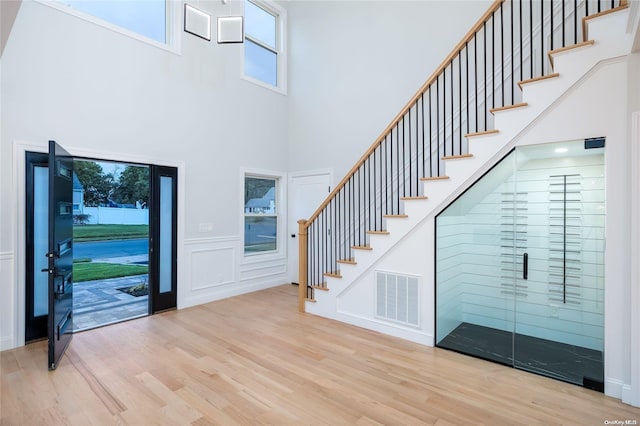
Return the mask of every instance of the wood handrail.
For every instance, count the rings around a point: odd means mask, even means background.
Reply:
[[[486,21],[506,0],[494,0],[494,2],[454,48],[451,52],[418,90],[415,94],[398,114],[394,118],[390,124],[385,128],[381,134],[344,177],[335,187],[319,207],[309,218],[304,226],[308,228],[337,194],[384,140],[388,134],[393,128],[412,107],[422,95],[430,85],[432,85],[462,48],[471,40],[477,31],[479,31]]]

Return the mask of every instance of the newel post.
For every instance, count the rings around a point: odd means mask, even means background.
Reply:
[[[308,231],[306,226],[307,220],[302,219],[297,222],[299,226],[299,254],[298,258],[299,262],[299,274],[298,281],[299,285],[298,294],[298,308],[299,312],[305,312],[305,301],[307,297],[307,251]]]

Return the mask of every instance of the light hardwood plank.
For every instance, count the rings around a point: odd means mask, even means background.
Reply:
[[[558,424],[604,424],[605,419],[640,420],[640,411],[599,393],[554,380],[436,348],[431,348],[297,311],[297,287],[288,285],[75,334],[70,350],[54,373],[46,370],[46,341],[0,353],[1,375],[0,424],[48,425],[127,424],[258,425],[262,424],[367,425],[377,424],[442,425],[480,424],[503,425]]]

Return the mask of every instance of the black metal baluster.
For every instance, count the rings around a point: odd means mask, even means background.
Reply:
[[[359,230],[360,226],[360,219],[361,215],[360,202],[362,191],[360,176],[360,168],[358,168],[356,172],[357,176],[356,180],[358,185],[356,189],[355,188],[357,198],[356,211],[354,217],[354,245],[360,245],[361,241],[360,240],[360,234]]]
[[[447,141],[446,134],[446,66],[442,73],[443,81],[443,107],[442,111],[443,117],[443,151],[443,156],[447,157],[446,142]]]
[[[373,166],[373,207],[374,205],[373,214],[373,227],[369,229],[376,230],[377,228],[377,184],[376,179],[377,175],[376,160],[376,152],[378,149],[377,147],[373,152],[373,162],[372,160]]]
[[[388,133],[384,139],[384,148],[383,152],[384,156],[383,167],[381,167],[381,171],[383,172],[384,176],[384,210],[381,212],[383,216],[388,210],[388,186],[389,188],[388,181],[388,152],[387,154],[388,148]],[[381,230],[382,228],[382,222],[381,224]]]
[[[391,137],[391,141],[389,145],[389,150],[391,153],[391,157],[389,163],[389,168],[391,173],[391,177],[388,181],[391,188],[391,209],[389,210],[389,214],[393,214],[393,176],[394,178],[393,169],[393,129],[392,127],[389,133]]]
[[[483,44],[484,50],[484,93],[485,100],[484,105],[484,126],[483,130],[486,131],[488,128],[487,124],[488,118],[488,110],[487,103],[488,105],[487,80],[487,41],[486,24],[486,20],[483,24],[484,34],[484,40]]]
[[[409,150],[409,194],[407,195],[412,196],[413,194],[413,173],[412,150],[412,139],[411,135],[412,133],[411,128],[412,130],[411,113],[411,109],[410,107],[407,114],[408,118],[408,122],[409,132],[408,136]]]
[[[529,16],[530,25],[529,28],[530,36],[529,40],[530,52],[530,78],[534,78],[533,69],[534,58],[533,55],[533,3],[531,0],[529,3],[530,7]]]
[[[470,133],[469,112],[470,107],[469,106],[469,73],[468,46],[468,42],[466,42],[465,45],[465,55],[466,77],[466,113],[467,129],[466,133],[468,134]]]
[[[459,67],[458,78],[459,76],[458,83],[458,87],[459,99],[458,97],[459,105],[459,127],[458,125],[459,131],[459,154],[462,155],[462,132],[463,134],[462,125],[462,55],[461,57],[462,52],[461,49],[458,53],[458,63]]]
[[[505,106],[504,81],[504,35],[503,6],[503,2],[500,5],[500,39],[501,45],[500,49],[501,63],[501,79],[500,83],[501,89],[501,106]]]
[[[421,125],[422,135],[422,177],[426,177],[425,149],[426,145],[425,144],[425,131],[424,124],[425,126],[424,117],[424,91],[421,95],[421,119],[422,127]]]
[[[554,21],[553,4],[553,0],[550,0],[550,45],[549,50],[553,50],[554,48]]]
[[[495,108],[495,11],[491,18],[492,25],[491,36],[492,40],[491,41],[492,46],[491,51],[491,82],[492,86],[491,95],[492,102],[491,104],[491,108]],[[485,125],[486,126],[485,130],[489,128]],[[485,43],[487,41],[485,38]]]
[[[574,0],[574,44],[576,44],[578,43],[577,36],[577,32],[578,26],[577,21],[578,9],[577,0]]]
[[[560,47],[564,47],[566,46],[565,37],[565,23],[566,19],[565,10],[565,0],[562,0],[562,46]]]
[[[544,2],[545,1],[541,0],[540,3],[541,22],[540,23],[540,54],[541,66],[540,75],[543,76],[544,74],[544,57],[545,59],[544,50]]]
[[[477,50],[477,31],[474,35],[474,87],[475,95],[474,100],[475,104],[475,108],[474,112],[475,116],[475,132],[478,132],[479,127],[478,126],[478,73]]]
[[[515,66],[514,68],[515,60],[514,37],[514,12],[515,4],[512,0],[510,11],[510,26],[511,40],[510,44],[511,48],[511,104],[515,104]]]
[[[440,170],[439,166],[440,160],[440,147],[439,116],[439,76],[436,79],[436,141],[437,159],[436,157],[437,165],[437,175],[440,176]]]
[[[433,153],[432,144],[432,116],[433,110],[432,105],[431,86],[428,87],[429,95],[429,154],[428,156],[430,164],[429,163],[430,172],[429,176],[431,177],[435,175],[433,175],[433,170],[432,151]]]
[[[451,155],[455,155],[454,148],[454,143],[455,145],[454,138],[454,87],[453,64],[453,58],[450,63],[451,73],[450,83],[451,93]]]
[[[401,164],[402,168],[402,196],[406,196],[406,166],[405,168],[406,160],[405,134],[406,127],[405,129],[405,117],[403,114],[402,121],[402,159]],[[400,155],[397,157],[400,158]],[[400,152],[400,146],[399,149]],[[399,214],[399,209],[398,212]]]
[[[520,0],[519,3],[519,33],[520,55],[520,77],[519,81],[523,81],[524,54],[523,53],[523,29],[522,24],[523,26],[522,11],[522,0]]]
[[[397,175],[396,183],[397,181],[397,187],[396,196],[393,197],[396,202],[396,208],[394,214],[399,212],[400,185],[400,143],[399,122],[395,125],[396,131],[396,147],[397,145],[396,154],[396,170],[395,175]]]

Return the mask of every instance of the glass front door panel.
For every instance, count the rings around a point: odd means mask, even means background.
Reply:
[[[173,203],[173,178],[169,176],[160,176],[160,247],[159,266],[160,270],[159,277],[159,293],[172,292],[173,274]]]
[[[33,168],[34,179],[33,196],[33,260],[34,264],[33,273],[33,317],[39,317],[48,315],[48,260],[46,256],[48,249],[48,175],[48,167],[37,166]]]

